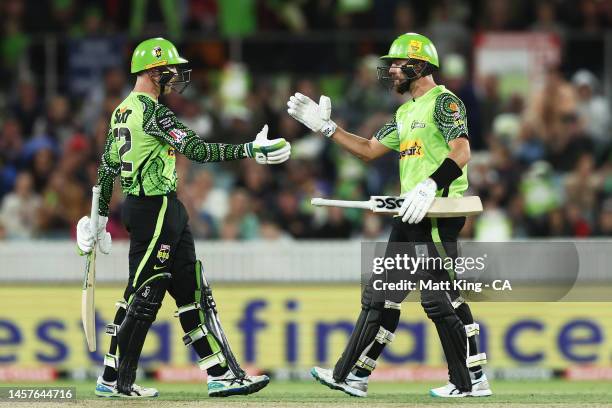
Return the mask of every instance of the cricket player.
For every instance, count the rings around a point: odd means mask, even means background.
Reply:
[[[410,99],[398,108],[392,120],[381,128],[370,140],[350,133],[338,126],[330,118],[332,101],[323,94],[318,104],[304,95],[297,93],[288,100],[288,114],[312,130],[321,133],[364,161],[373,160],[392,150],[398,152],[401,189],[404,200],[398,216],[394,218],[389,243],[427,243],[426,250],[430,257],[446,257],[445,252],[456,256],[458,235],[464,224],[465,217],[438,219],[424,218],[435,197],[461,197],[468,187],[467,164],[470,158],[470,150],[465,107],[461,100],[443,86],[435,84],[432,74],[440,67],[435,45],[425,36],[414,33],[406,33],[395,39],[390,48],[389,53],[381,58],[387,65],[378,68],[378,79],[401,94],[409,93]],[[449,370],[449,384],[429,391],[433,397],[458,397],[491,395],[490,386],[480,365],[486,362],[486,354],[478,352],[474,336],[480,329],[474,321],[469,307],[457,291],[421,290],[421,303],[427,315],[434,323],[442,344]],[[368,380],[384,347],[392,341],[399,322],[401,303],[408,292],[382,299],[369,282],[362,293],[362,307],[353,332],[343,353],[332,371],[316,367],[310,372],[317,380],[333,389],[341,390],[353,396],[366,397]],[[425,275],[436,281],[452,280],[452,271],[432,270]]]
[[[104,359],[104,374],[98,378],[95,394],[104,397],[155,397],[159,392],[152,388],[144,388],[134,384],[138,362],[148,330],[155,319],[167,290],[178,306],[176,314],[185,333],[183,340],[185,344],[194,348],[199,357],[198,366],[208,373],[208,395],[212,397],[254,393],[265,387],[270,379],[266,376],[248,376],[240,367],[230,348],[218,318],[212,293],[202,271],[202,264],[196,257],[194,243],[185,207],[177,198],[176,155],[180,153],[192,160],[202,163],[254,158],[259,164],[275,164],[285,162],[290,156],[290,145],[284,138],[267,140],[267,124],[252,142],[243,144],[206,143],[177,119],[174,113],[158,101],[159,97],[174,90],[181,92],[190,81],[190,70],[183,68],[188,61],[181,57],[172,43],[162,38],[152,38],[139,44],[132,54],[131,73],[136,75],[135,88],[114,110],[98,174],[100,189],[98,231],[90,231],[89,217],[82,217],[77,226],[78,245],[83,254],[90,252],[96,236],[101,253],[109,254],[111,247],[111,235],[105,230],[114,180],[118,175],[126,198],[122,211],[122,220],[130,235],[129,266],[129,280],[122,299],[117,302],[117,310],[113,323],[106,326],[106,331],[112,338],[109,352]]]

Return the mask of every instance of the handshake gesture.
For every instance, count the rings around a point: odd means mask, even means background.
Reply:
[[[310,129],[315,132],[320,132],[327,137],[331,137],[336,130],[337,124],[330,119],[331,111],[331,102],[330,98],[324,95],[321,96],[318,104],[308,97],[300,93],[295,93],[289,100],[287,104],[288,108],[287,113],[301,123]]]
[[[279,164],[288,160],[291,154],[291,145],[283,138],[268,140],[267,136],[268,130],[268,125],[266,124],[256,136],[255,141],[245,144],[245,152],[247,156],[255,159],[260,164]]]

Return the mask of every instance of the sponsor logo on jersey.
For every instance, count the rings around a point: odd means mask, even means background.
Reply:
[[[157,254],[157,258],[162,265],[165,261],[169,259],[170,253],[170,245],[162,244],[161,244],[159,250]]]
[[[417,128],[425,128],[426,126],[426,124],[422,122],[417,122],[419,121],[414,120],[411,125],[411,130]]]
[[[186,132],[183,131],[175,128],[176,129],[172,129],[169,133],[170,135],[175,141],[180,142],[181,142],[183,138],[187,136]]]
[[[176,156],[176,152],[174,148],[173,147],[169,147],[168,150],[168,156],[170,157],[174,157]]]
[[[400,160],[403,159],[417,157],[421,157],[424,155],[423,148],[423,144],[418,140],[407,140],[400,145]]]

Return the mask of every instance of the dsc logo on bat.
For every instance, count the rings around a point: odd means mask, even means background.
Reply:
[[[399,209],[402,205],[405,199],[399,197],[391,196],[373,196],[372,198],[376,204],[376,209],[380,209],[380,210],[384,209],[389,210]]]

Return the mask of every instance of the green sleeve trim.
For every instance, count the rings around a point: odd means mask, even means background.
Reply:
[[[235,160],[241,159],[247,157],[245,151],[245,144],[206,143],[192,130],[179,121],[175,114],[165,106],[154,101],[143,95],[138,95],[138,99],[142,102],[144,107],[143,118],[143,130],[148,134],[172,146],[180,153],[184,155],[191,160],[203,163],[208,162],[217,162]]]
[[[98,172],[97,184],[100,185],[101,189],[99,201],[99,215],[104,216],[108,216],[110,203],[113,191],[114,179],[120,174],[121,164],[118,158],[114,139],[111,128],[109,128]]]
[[[158,238],[159,238],[164,221],[166,211],[167,207],[168,198],[165,196],[163,196],[163,201],[157,219],[153,236],[142,259],[141,260],[137,269],[133,282],[133,288],[139,287],[137,285],[139,276],[142,270],[146,264],[157,243]]]
[[[398,134],[396,118],[394,117],[392,121],[386,124],[375,133],[374,137],[381,143],[385,146],[389,148],[394,150],[399,151],[399,136]]]
[[[435,103],[433,117],[436,127],[439,129],[447,143],[461,136],[469,137],[467,123],[467,116],[466,109],[462,101],[452,93],[445,92],[437,96]]]

